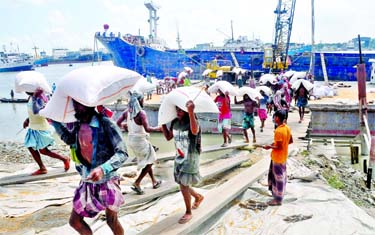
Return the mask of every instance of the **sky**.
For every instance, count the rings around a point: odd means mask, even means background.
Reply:
[[[77,50],[81,48],[94,48],[94,32],[103,32],[103,24],[108,24],[110,32],[126,34],[140,34],[145,36],[149,34],[148,18],[149,14],[143,0],[0,0],[0,7],[2,27],[0,34],[0,50],[27,52],[33,54],[35,46],[50,55],[53,48],[66,48],[70,50]],[[160,18],[158,22],[158,36],[164,39],[170,48],[177,48],[176,38],[179,31],[183,48],[190,48],[199,43],[212,43],[217,46],[223,45],[223,40],[231,36],[231,22],[232,20],[234,37],[243,36],[260,39],[264,42],[272,42],[274,33],[275,17],[274,13],[278,0],[156,0],[152,1],[159,7],[157,14]],[[374,0],[315,0],[315,42],[346,42],[359,35],[375,38],[375,22],[373,18]],[[297,0],[296,3],[291,42],[311,43],[311,0]]]

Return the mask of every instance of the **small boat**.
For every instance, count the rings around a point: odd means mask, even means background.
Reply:
[[[7,98],[0,98],[0,102],[5,103],[27,103],[28,101],[28,99],[26,98],[13,98],[15,99]]]

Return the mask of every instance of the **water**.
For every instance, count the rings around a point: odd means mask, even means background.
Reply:
[[[18,132],[24,128],[22,128],[24,120],[27,118],[27,112],[26,103],[0,103],[0,141],[12,141],[23,142],[26,131],[25,130]],[[79,63],[72,66],[67,65],[69,64],[52,64],[46,67],[37,67],[35,70],[44,74],[49,84],[57,83],[62,76],[75,69],[86,66],[91,66],[92,63]],[[14,80],[18,72],[11,72],[9,73],[0,73],[0,97],[6,97],[10,98],[10,90],[14,88]],[[160,148],[160,152],[169,152],[174,150],[173,141],[167,142],[162,134],[158,133],[151,133],[151,140],[153,144]],[[202,142],[203,146],[220,144],[223,142],[221,135],[203,135]],[[27,95],[23,93],[21,94],[15,93],[15,98],[27,98]],[[102,65],[107,64],[113,64],[110,60],[109,62],[101,62]],[[234,137],[234,141],[236,138],[240,139],[240,137]],[[128,137],[124,134],[125,140]]]
[[[0,141],[18,141],[22,142],[26,131],[22,131],[22,132],[18,134],[16,133],[22,129],[23,122],[27,117],[27,112],[26,103],[0,103]],[[57,83],[62,76],[75,69],[78,68],[92,65],[91,61],[90,63],[83,63],[73,64],[73,66],[69,66],[68,64],[52,64],[46,67],[39,67],[34,70],[43,73],[51,87],[53,83]],[[0,97],[10,98],[10,93],[11,89],[15,89],[14,83],[16,74],[19,72],[9,72],[5,73],[0,73]],[[27,95],[24,93],[15,93],[15,98],[27,98]],[[108,62],[101,62],[101,65],[108,64],[112,64],[112,60]]]

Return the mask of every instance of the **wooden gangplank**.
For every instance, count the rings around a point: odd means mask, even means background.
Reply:
[[[70,170],[66,172],[62,169],[55,169],[49,170],[47,174],[41,175],[32,176],[29,174],[22,174],[9,176],[0,178],[0,186],[25,183],[30,182],[55,178],[58,178],[70,176],[78,174],[75,169],[72,162]],[[204,147],[202,149],[202,153],[207,153],[216,151],[220,151],[232,149],[236,149],[247,146],[249,144],[239,142],[235,142],[225,147],[220,147],[220,145],[215,145]],[[175,158],[175,152],[160,154],[157,158],[156,162],[161,162],[171,160]],[[122,166],[124,167],[136,165],[136,162],[127,162]]]
[[[199,208],[193,211],[193,217],[187,224],[179,224],[178,221],[184,212],[174,214],[155,224],[138,234],[161,234],[165,235],[188,234],[199,234],[199,228],[217,213],[241,194],[255,181],[264,175],[268,171],[270,160],[268,157],[262,159],[249,168],[240,173],[218,187],[211,190],[206,194],[203,202]]]
[[[249,161],[250,157],[247,151],[239,151],[235,153],[234,152],[233,157],[218,160],[210,164],[201,166],[200,171],[202,177],[202,181],[210,179],[215,176],[219,175],[231,169],[235,168],[239,166],[244,162]],[[163,182],[160,188],[156,189],[148,188],[142,188],[146,193],[142,195],[138,195],[134,193],[126,194],[125,199],[126,197],[126,204],[122,207],[126,207],[147,202],[159,197],[164,196],[170,193],[179,191],[178,183],[172,182]]]

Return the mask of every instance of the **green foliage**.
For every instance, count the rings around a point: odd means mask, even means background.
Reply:
[[[305,157],[309,155],[310,154],[309,151],[305,150],[304,149],[301,153],[302,156]]]
[[[346,186],[345,185],[339,178],[337,174],[330,175],[328,172],[323,172],[323,176],[327,181],[330,186],[336,189],[342,189]]]

